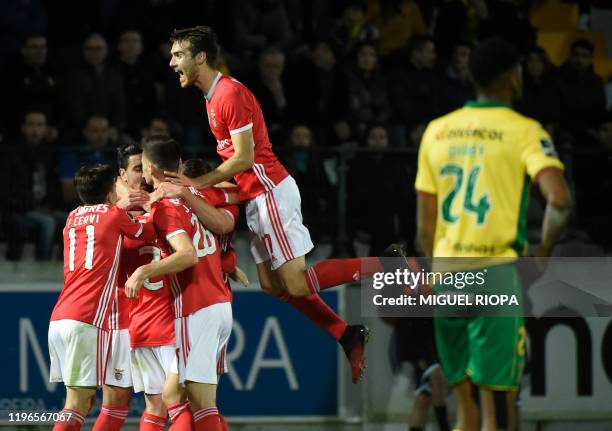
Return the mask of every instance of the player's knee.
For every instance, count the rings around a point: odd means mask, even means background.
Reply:
[[[113,386],[109,386],[105,385],[103,389],[103,404],[110,406],[128,406],[131,398],[132,389]]]
[[[146,407],[146,411],[150,414],[160,417],[165,417],[167,413],[167,410],[165,406],[164,401],[161,394],[145,394]]]

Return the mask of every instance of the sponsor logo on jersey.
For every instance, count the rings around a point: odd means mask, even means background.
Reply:
[[[446,126],[436,134],[436,140],[469,138],[474,138],[502,142],[504,134],[501,130],[486,128],[475,128],[470,126],[462,128],[450,128]]]
[[[209,121],[214,129],[215,127],[216,129],[217,125],[215,116],[215,112],[213,108],[212,107],[208,113]]]

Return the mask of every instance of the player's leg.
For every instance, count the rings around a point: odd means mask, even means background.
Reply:
[[[446,401],[448,390],[442,369],[437,363],[431,370],[428,377],[431,388],[431,396],[438,427],[442,431],[449,431],[450,427],[448,423],[448,416],[446,406]]]
[[[139,431],[163,431],[167,423],[167,410],[162,395],[163,390],[167,375],[170,371],[172,364],[176,357],[175,346],[166,345],[168,346],[148,347],[137,347],[131,350],[132,370],[132,374],[134,385],[134,392],[144,392],[145,408],[141,416]]]
[[[257,264],[258,275],[261,287],[266,292],[287,303],[295,308],[316,324],[338,340],[342,337],[348,325],[338,314],[321,299],[319,295],[299,296],[293,296],[287,292],[285,285],[279,276],[278,271],[272,271],[269,260]]]
[[[103,385],[103,397],[101,409],[92,431],[116,431],[120,430],[124,423],[129,411],[129,403],[131,398],[132,388],[127,386],[127,388],[108,385]]]
[[[190,431],[194,430],[193,421],[193,417],[189,401],[187,399],[187,392],[184,386],[180,384],[179,376],[177,372],[171,372],[167,376],[163,389],[162,396],[163,401],[167,409],[168,414],[173,425],[170,428],[170,430],[177,431]]]
[[[66,398],[65,405],[53,427],[53,431],[76,431],[80,430],[85,417],[89,412],[93,405],[95,399],[96,387],[66,387]]]
[[[458,318],[438,316],[434,318],[434,324],[435,338],[439,361],[442,367],[447,384],[453,388],[457,401],[457,419],[456,428],[462,431],[478,430],[479,415],[477,406],[472,397],[472,385],[467,379],[468,368],[470,357],[468,329],[469,320],[465,318]]]
[[[473,392],[473,386],[468,379],[465,379],[454,386],[453,391],[457,401],[457,419],[455,427],[456,430],[465,431],[478,431],[480,422],[480,412],[477,404],[474,399]]]
[[[132,392],[132,382],[130,352],[130,342],[128,329],[112,330],[111,335],[111,345],[109,357],[109,361],[106,368],[105,384],[103,386],[103,397],[101,409],[92,431],[118,431],[122,426],[129,411],[129,404]]]
[[[411,410],[409,417],[409,431],[423,431],[427,422],[428,413],[431,402],[431,398],[429,394],[425,392],[420,392],[416,397]]]
[[[86,323],[66,319],[50,322],[48,338],[51,362],[50,371],[50,382],[63,382],[66,387],[66,400],[64,408],[54,426],[54,430],[80,430],[84,418],[92,408],[95,398],[96,388],[101,385],[105,370],[105,358],[107,357],[109,336],[107,332]]]
[[[494,429],[498,428],[495,401],[492,391],[513,392],[518,391],[525,359],[525,337],[526,333],[520,309],[499,309],[505,315],[499,316],[480,316],[471,318],[468,329],[470,340],[470,362],[469,366],[472,381],[481,388],[481,404],[483,408],[483,429]],[[509,264],[492,266],[487,268],[487,282],[483,287],[484,293],[493,293],[515,295],[519,298],[522,292],[517,272],[515,266]],[[502,401],[502,407],[506,407]]]
[[[232,316],[231,303],[217,303],[199,310],[187,317],[183,330],[184,338],[179,340],[183,350],[179,352],[179,374],[181,381],[185,382],[188,397],[193,413],[194,430],[223,431],[226,425],[217,407],[216,398],[217,384],[219,376],[225,369],[225,352],[232,329]]]

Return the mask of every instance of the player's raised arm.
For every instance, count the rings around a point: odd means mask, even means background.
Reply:
[[[191,239],[186,232],[178,232],[170,238],[168,240],[174,251],[171,255],[158,261],[153,261],[136,269],[136,270],[125,283],[125,293],[128,298],[137,298],[139,289],[148,278],[180,272],[195,265],[198,261],[197,255],[192,243]]]
[[[232,215],[227,211],[221,208],[216,208],[204,200],[200,195],[193,193],[190,189],[165,182],[160,185],[157,190],[164,198],[182,198],[191,208],[198,217],[201,223],[208,229],[216,234],[226,234],[232,232],[235,226],[235,221]]]
[[[232,135],[232,142],[234,149],[234,154],[210,172],[194,179],[188,180],[190,184],[199,189],[212,186],[219,183],[232,179],[235,175],[252,168],[254,163],[254,143],[252,129],[248,129],[239,133]],[[167,179],[174,183],[185,185],[185,179],[181,180],[181,176],[170,172],[164,172]]]

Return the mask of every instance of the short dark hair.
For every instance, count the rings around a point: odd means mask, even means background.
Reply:
[[[188,41],[190,45],[189,49],[194,58],[198,53],[202,52],[206,53],[207,62],[210,67],[216,67],[218,55],[220,50],[217,36],[215,32],[211,27],[202,25],[204,26],[199,26],[181,29],[175,29],[170,36],[170,43]]]
[[[427,35],[414,35],[409,41],[407,47],[408,55],[412,55],[415,51],[423,49],[428,43],[434,43],[434,39]]]
[[[196,178],[200,176],[204,175],[212,170],[212,166],[206,161],[202,159],[198,158],[190,159],[183,162],[182,169],[182,173],[189,178]]]
[[[129,162],[129,158],[134,155],[140,155],[142,152],[142,150],[138,144],[134,142],[129,142],[124,144],[117,148],[117,156],[119,168],[127,169]]]
[[[152,164],[158,168],[166,171],[177,172],[179,167],[181,156],[181,151],[180,146],[176,140],[164,135],[154,135],[143,139],[141,144],[142,152]]]
[[[594,47],[593,43],[588,40],[581,38],[574,40],[571,45],[571,51],[573,51],[577,48],[581,48],[586,50],[590,52],[592,55],[594,52]]]
[[[78,195],[82,203],[87,205],[104,204],[107,196],[112,190],[116,179],[116,171],[109,165],[83,165],[76,173],[74,177],[74,184]]]
[[[505,73],[514,67],[519,63],[520,59],[517,49],[513,44],[499,37],[492,37],[478,44],[471,52],[469,63],[469,68],[476,85],[480,87],[487,87],[498,79]]]

